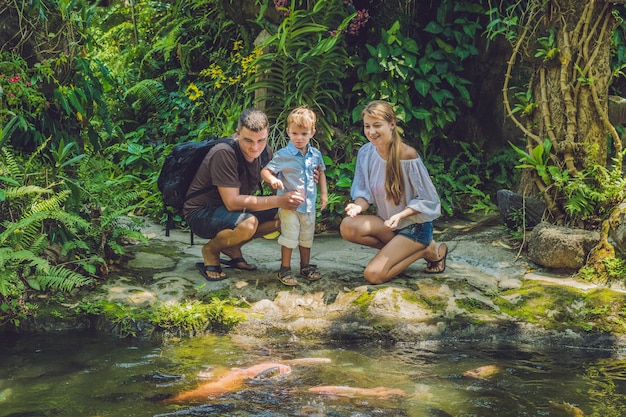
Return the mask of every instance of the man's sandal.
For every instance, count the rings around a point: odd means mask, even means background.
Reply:
[[[225,259],[220,259],[220,263],[229,266],[230,268],[237,269],[245,271],[253,271],[257,269],[257,266],[253,264],[249,264],[243,257],[238,257],[227,260]],[[243,264],[243,266],[240,265]]]
[[[437,249],[439,255],[441,246],[444,246],[444,254],[439,260],[435,261],[427,261],[427,268],[422,272],[429,274],[437,274],[445,272],[447,262],[448,248],[446,244],[442,242]],[[440,270],[437,268],[442,268]],[[441,267],[441,263],[443,266]]]
[[[277,277],[282,284],[288,286],[296,286],[299,284],[297,280],[293,275],[290,267],[281,267],[277,274]]]
[[[195,265],[198,270],[203,277],[208,281],[219,281],[223,280],[227,278],[226,274],[224,273],[219,265],[215,266],[210,265],[206,265],[202,262],[195,263]],[[209,273],[215,273],[219,274],[217,277],[213,276],[209,276],[208,272]]]
[[[309,282],[313,282],[321,279],[322,278],[321,273],[317,270],[317,265],[311,264],[303,264],[305,265],[301,265],[300,274],[302,276],[306,278]]]

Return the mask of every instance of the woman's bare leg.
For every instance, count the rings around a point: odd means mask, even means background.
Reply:
[[[385,226],[383,221],[380,217],[373,215],[357,215],[359,216],[344,218],[339,229],[343,238],[351,242],[372,247],[380,250],[365,268],[364,277],[367,281],[373,284],[379,284],[387,282],[402,272],[415,261],[422,259],[431,262],[440,261],[444,251],[438,247],[434,240],[427,245],[417,242],[403,236],[397,235]]]
[[[364,272],[364,278],[369,282],[373,284],[380,284],[389,281],[405,270],[409,266],[416,261],[420,259],[424,259],[428,261],[436,261],[440,259],[440,255],[438,252],[438,246],[434,240],[427,246],[407,238],[403,236],[397,235],[386,244],[375,256],[367,266]]]
[[[360,244],[378,249],[380,249],[395,236],[394,232],[384,226],[383,220],[379,217],[374,215],[356,215],[358,216],[344,218],[340,226],[340,232],[342,237],[350,242]]]

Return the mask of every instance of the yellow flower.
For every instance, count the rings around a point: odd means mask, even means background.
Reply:
[[[249,56],[242,58],[241,63],[242,75],[247,76],[254,74],[258,70],[258,66],[252,64],[255,60],[263,54],[262,50],[259,48],[255,48]]]
[[[242,49],[243,41],[241,40],[237,40],[239,41],[235,41],[233,45],[233,49],[234,51],[238,51],[238,50]]]
[[[198,88],[194,83],[192,83],[187,87],[186,92],[186,94],[191,101],[195,101],[199,99],[204,93],[200,90]]]
[[[222,68],[218,65],[214,63],[212,63],[208,68],[201,70],[199,74],[202,76],[208,76],[212,79],[214,79],[219,78],[223,76],[223,72]]]

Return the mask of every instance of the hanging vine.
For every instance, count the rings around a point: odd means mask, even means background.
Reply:
[[[608,154],[606,142],[609,137],[617,154],[622,148],[619,135],[608,117],[608,89],[612,75],[610,67],[610,37],[616,24],[610,3],[593,1],[559,0],[544,1],[532,0],[524,3],[501,2],[490,10],[494,23],[490,27],[492,37],[501,34],[511,40],[513,47],[506,71],[503,89],[504,104],[507,115],[522,132],[526,157],[519,191],[526,196],[540,195],[545,201],[547,208],[546,219],[558,224],[574,224],[584,220],[568,209],[569,197],[563,186],[579,177],[583,171],[596,164],[605,166]],[[511,90],[527,87],[536,111],[516,113],[516,106],[511,101]],[[546,141],[552,143],[548,153],[540,162],[532,153]],[[621,163],[613,169],[621,169]]]

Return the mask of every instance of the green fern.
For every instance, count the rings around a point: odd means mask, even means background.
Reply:
[[[73,271],[60,266],[49,266],[45,268],[37,270],[33,278],[28,281],[32,288],[40,291],[45,289],[58,290],[68,292],[75,288],[87,285],[91,283],[93,280]]]
[[[88,227],[89,223],[77,215],[64,211],[63,206],[71,191],[67,190],[55,191],[52,187],[61,185],[55,184],[47,187],[20,184],[21,181],[31,181],[36,183],[39,170],[38,162],[31,157],[23,166],[18,163],[18,158],[12,149],[4,148],[0,160],[0,172],[11,174],[10,181],[4,181],[0,184],[4,201],[12,214],[12,218],[4,218],[0,226],[0,322],[12,321],[18,323],[17,317],[25,316],[22,309],[25,304],[27,288],[39,291],[52,290],[68,291],[91,282],[90,278],[61,265],[53,265],[42,256],[49,243],[47,231],[51,225],[57,225],[72,234],[76,234]],[[41,153],[41,148],[34,153]],[[10,184],[7,188],[3,183]]]
[[[151,109],[155,110],[167,103],[168,93],[164,86],[160,81],[149,79],[144,79],[127,90],[124,96],[124,100],[131,100],[132,102],[131,107],[137,111],[142,110]]]
[[[561,186],[567,198],[564,207],[567,213],[574,222],[587,217],[595,215],[604,216],[608,215],[611,209],[626,198],[626,178],[624,178],[619,170],[608,168],[596,164],[592,164],[587,168],[580,171],[574,176],[568,178]]]
[[[7,146],[2,148],[3,158],[2,165],[0,165],[0,172],[5,176],[14,180],[18,180],[21,178],[23,171],[19,165],[17,161],[13,151],[11,147]]]
[[[344,17],[342,0],[321,0],[316,2],[311,10],[296,10],[296,1],[292,0],[290,11],[278,28],[265,27],[272,35],[266,39],[260,47],[266,52],[258,58],[254,64],[258,66],[259,77],[249,80],[245,90],[250,93],[260,93],[255,99],[257,103],[262,101],[267,114],[279,126],[273,133],[282,134],[287,114],[296,106],[306,105],[316,111],[318,117],[317,138],[330,148],[333,138],[331,125],[338,120],[334,109],[338,108],[337,101],[341,101],[343,85],[341,81],[345,78],[346,70],[352,65],[345,47],[341,34],[355,14]],[[336,30],[336,35],[329,34]]]

